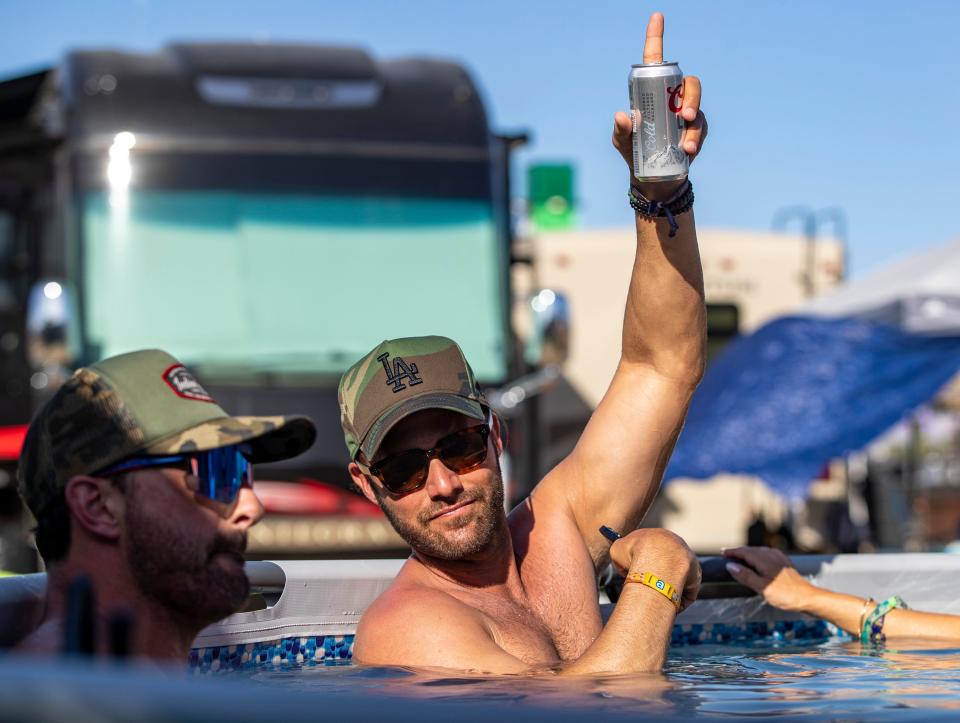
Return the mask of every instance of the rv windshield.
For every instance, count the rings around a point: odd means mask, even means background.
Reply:
[[[506,376],[505,298],[495,220],[489,200],[301,193],[253,193],[231,190],[132,190],[122,200],[103,190],[83,194],[79,285],[83,304],[85,346],[92,355],[101,357],[145,347],[163,347],[197,369],[208,379],[339,373],[384,338],[438,333],[458,339],[481,380],[501,380]]]

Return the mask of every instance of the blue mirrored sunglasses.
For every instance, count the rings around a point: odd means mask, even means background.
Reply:
[[[131,458],[118,463],[98,472],[97,476],[107,476],[152,467],[164,467],[176,466],[186,469],[199,480],[199,493],[211,500],[231,505],[236,499],[242,486],[246,484],[252,486],[252,465],[245,455],[250,452],[247,447],[237,445],[183,455]]]

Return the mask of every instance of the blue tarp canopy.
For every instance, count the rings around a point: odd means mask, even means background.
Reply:
[[[707,478],[722,473],[754,474],[787,498],[803,498],[809,483],[830,459],[860,449],[932,397],[960,370],[960,246],[960,241],[907,259],[808,305],[799,315],[778,319],[731,343],[710,367],[692,402],[688,417],[665,477]]]

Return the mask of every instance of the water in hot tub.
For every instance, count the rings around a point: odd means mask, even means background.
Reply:
[[[463,701],[509,701],[522,705],[584,709],[584,715],[609,714],[728,717],[775,716],[791,720],[871,720],[897,718],[960,720],[960,647],[939,646],[929,643],[899,643],[881,648],[868,648],[844,638],[832,638],[823,642],[791,643],[766,639],[737,644],[688,646],[672,650],[664,674],[580,678],[491,676],[452,674],[448,671],[415,671],[399,668],[379,668],[351,665],[299,665],[294,663],[270,669],[239,670],[229,675],[248,676],[252,683],[306,690],[348,690],[361,695],[383,694]]]

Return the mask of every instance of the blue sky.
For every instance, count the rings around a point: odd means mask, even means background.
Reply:
[[[519,161],[568,160],[576,164],[580,214],[584,226],[629,225],[631,216],[625,200],[626,171],[609,143],[613,111],[626,107],[626,76],[631,63],[640,61],[646,17],[657,8],[666,14],[665,57],[679,61],[685,73],[701,75],[711,132],[706,149],[693,167],[699,225],[767,229],[778,208],[799,203],[818,209],[840,205],[847,214],[853,275],[925,246],[944,242],[960,235],[956,195],[960,145],[954,136],[960,105],[954,82],[960,66],[956,29],[960,24],[960,3],[947,1],[867,2],[809,0],[802,2],[691,0],[681,3],[488,0],[473,3],[434,0],[325,2],[300,0],[192,0],[0,0],[0,73],[4,76],[55,61],[66,48],[105,46],[151,50],[172,39],[253,39],[362,45],[378,57],[417,54],[453,58],[465,63],[483,88],[495,129],[531,129],[535,140]]]

